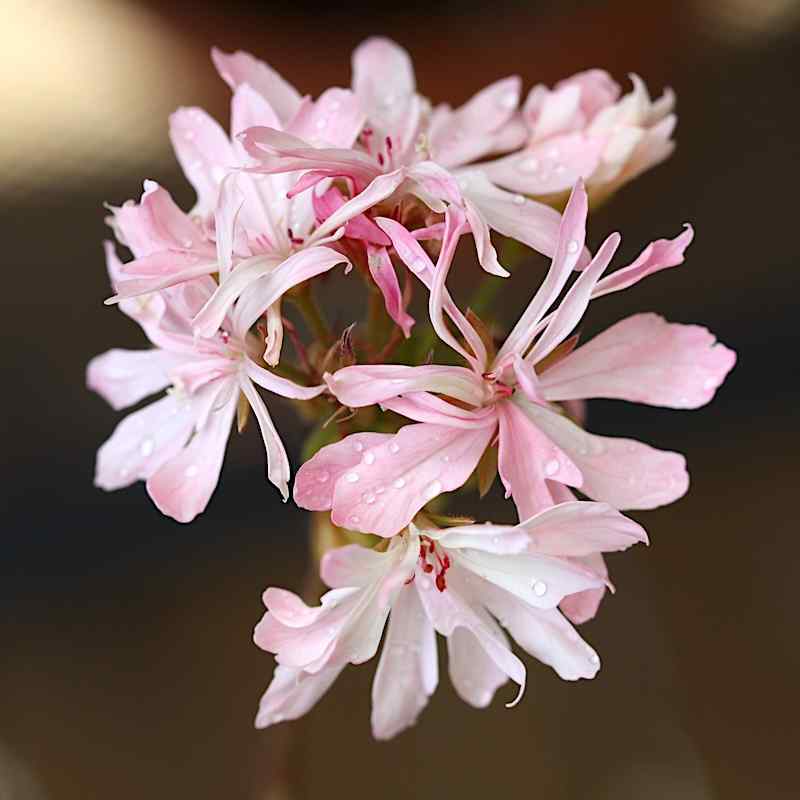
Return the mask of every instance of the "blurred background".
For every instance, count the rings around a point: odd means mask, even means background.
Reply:
[[[428,5],[359,3],[84,0],[0,0],[0,222],[7,282],[1,298],[4,324],[3,553],[0,563],[0,796],[4,800],[112,798],[367,798],[511,797],[724,800],[797,797],[800,639],[795,633],[800,554],[796,509],[798,464],[797,206],[800,49],[800,3],[794,0],[440,2]],[[251,724],[273,662],[250,642],[265,585],[301,586],[306,562],[305,514],[285,504],[263,479],[263,452],[256,432],[231,440],[221,490],[191,528],[171,522],[152,508],[141,484],[109,496],[92,487],[94,453],[120,417],[84,387],[85,362],[110,346],[143,346],[138,329],[101,301],[109,294],[100,243],[107,235],[102,204],[139,196],[143,177],[159,180],[188,208],[193,198],[168,147],[166,115],[180,105],[202,105],[225,121],[229,93],[207,58],[210,46],[254,51],[307,93],[349,83],[350,49],[373,32],[390,35],[412,51],[422,92],[456,104],[493,79],[519,72],[528,86],[599,65],[623,81],[630,70],[642,74],[654,94],[669,84],[678,92],[678,150],[671,160],[626,188],[590,219],[590,242],[594,247],[611,229],[624,231],[621,265],[651,239],[675,235],[686,220],[698,229],[686,264],[593,306],[585,330],[590,333],[636,310],[654,310],[675,321],[702,322],[739,353],[739,363],[711,407],[687,413],[604,402],[590,407],[590,430],[638,438],[688,454],[693,481],[691,494],[675,506],[636,516],[648,526],[653,545],[610,560],[618,592],[583,630],[605,662],[596,681],[569,685],[531,660],[528,696],[514,711],[503,708],[501,691],[489,712],[476,712],[458,701],[445,676],[418,726],[387,745],[369,737],[369,688],[375,664],[349,669],[311,716],[298,723],[256,733]],[[510,319],[542,274],[543,262],[518,271],[507,309]],[[303,433],[289,408],[271,403],[295,461]]]

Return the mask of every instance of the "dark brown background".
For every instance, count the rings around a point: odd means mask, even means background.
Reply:
[[[86,0],[5,0],[0,40],[0,208],[4,269],[3,557],[0,561],[0,797],[14,800],[108,798],[399,798],[484,797],[733,799],[797,797],[799,643],[796,613],[800,555],[797,533],[798,424],[797,239],[799,8],[793,0],[695,0],[691,2],[558,2],[323,5],[311,3],[145,3]],[[512,72],[546,83],[589,66],[605,66],[620,79],[635,69],[655,91],[672,84],[679,96],[679,147],[673,159],[622,192],[590,221],[593,246],[612,228],[624,232],[623,257],[690,220],[698,230],[686,264],[594,307],[586,326],[593,331],[635,310],[657,310],[675,321],[701,321],[740,353],[740,363],[712,406],[690,414],[601,402],[591,409],[592,430],[633,436],[688,453],[693,479],[692,494],[673,507],[642,515],[654,545],[611,560],[619,592],[584,632],[604,657],[597,680],[571,685],[532,663],[528,693],[520,707],[477,712],[458,702],[446,678],[418,726],[388,745],[371,742],[368,727],[370,666],[350,669],[308,719],[264,733],[252,730],[252,717],[271,670],[271,660],[249,642],[264,585],[301,585],[306,516],[280,500],[263,479],[262,454],[255,433],[233,441],[219,494],[191,528],[164,519],[148,504],[141,486],[108,496],[91,487],[94,451],[119,418],[83,386],[84,362],[107,347],[141,345],[137,331],[100,301],[108,294],[99,241],[105,236],[101,203],[137,196],[142,177],[159,179],[187,204],[192,200],[169,151],[165,115],[180,104],[202,104],[224,119],[228,93],[206,58],[210,44],[255,51],[309,93],[349,81],[349,51],[369,33],[389,33],[412,51],[421,88],[435,100],[462,101],[483,84]],[[509,318],[542,273],[534,263],[516,276]],[[301,433],[287,408],[276,412],[295,458]]]

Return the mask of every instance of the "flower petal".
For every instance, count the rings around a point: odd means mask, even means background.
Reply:
[[[196,432],[190,443],[147,479],[147,491],[156,506],[165,514],[180,522],[189,522],[205,509],[217,485],[238,398],[237,392],[232,392],[221,407],[213,409],[204,424]],[[224,383],[216,396],[221,399],[227,392],[228,387]]]
[[[419,423],[405,426],[389,440],[365,450],[361,462],[337,480],[333,495],[332,520],[337,525],[386,537],[392,536],[402,530],[422,507],[440,493],[454,490],[463,485],[472,473],[494,432],[492,424],[469,430]]]
[[[309,711],[327,691],[342,671],[344,665],[324,668],[315,674],[309,673],[300,669],[277,664],[270,684],[260,701],[254,727],[261,729],[283,721],[295,720]]]
[[[181,108],[169,117],[169,135],[177,158],[187,178],[197,193],[197,203],[193,211],[196,214],[205,217],[214,213],[217,203],[220,185],[228,170],[237,166],[237,161],[228,136],[216,120],[200,108]]]
[[[419,392],[434,392],[452,397],[477,406],[481,405],[485,398],[485,387],[470,369],[462,367],[433,365],[415,366],[376,364],[345,367],[325,376],[329,389],[342,404],[354,408],[380,403],[399,396]]]
[[[559,605],[561,611],[573,624],[582,624],[594,618],[607,590],[607,585],[582,591],[565,597]],[[591,570],[600,577],[607,578],[608,574],[604,558],[599,552],[574,559],[576,562]]]
[[[553,401],[590,398],[612,398],[675,408],[697,408],[709,402],[737,359],[735,353],[716,341],[714,336],[705,328],[693,325],[671,324],[656,314],[644,313],[622,320],[570,354],[541,375],[541,386],[546,398]]]
[[[567,453],[555,444],[537,428],[520,408],[514,402],[502,402],[497,404],[499,423],[499,445],[498,462],[499,474],[508,494],[512,495],[520,517],[523,521],[554,502],[547,484],[548,480],[579,487],[583,479],[580,471]]]
[[[504,671],[499,668],[482,646],[478,638],[465,627],[459,627],[447,638],[448,668],[451,683],[461,699],[476,708],[484,708],[489,705],[496,691],[507,682],[508,678]]]
[[[310,459],[301,466],[295,477],[293,492],[294,500],[299,507],[309,510],[320,511],[331,509],[333,502],[333,492],[338,479],[349,470],[359,464],[366,450],[388,441],[392,438],[392,434],[371,433],[351,434],[341,441],[322,448]]]
[[[92,359],[87,366],[87,387],[98,393],[116,410],[132,405],[147,396],[165,388],[171,383],[170,370],[185,359],[181,356],[159,349],[134,351],[118,349],[112,349]]]
[[[587,433],[565,417],[540,406],[535,406],[515,396],[514,402],[542,432],[565,452],[578,468],[583,477],[580,490],[592,499],[608,503],[618,509],[651,509],[670,503],[687,492],[689,480],[683,456],[677,453],[658,450],[635,440],[597,436]]]
[[[531,552],[569,557],[582,556],[600,552],[622,551],[639,542],[647,543],[647,536],[643,528],[605,503],[577,501],[560,503],[537,514],[521,523],[518,527],[529,534]]]
[[[372,688],[372,709],[371,720],[373,735],[380,740],[389,739],[416,723],[417,718],[426,705],[438,682],[438,660],[435,631],[425,616],[417,593],[413,587],[407,587],[399,593],[391,611],[387,632]]]
[[[292,118],[299,108],[301,101],[301,95],[271,67],[243,50],[232,53],[226,53],[213,47],[211,53],[212,60],[220,75],[234,92],[242,84],[248,84],[254,89],[270,104],[284,124]]]
[[[385,247],[376,248],[368,244],[368,267],[371,275],[383,296],[387,314],[401,329],[405,337],[408,338],[415,321],[405,310],[403,297],[394,267]]]
[[[108,492],[129,485],[137,480],[147,479],[165,463],[178,454],[190,436],[195,422],[195,412],[189,399],[168,395],[123,418],[111,436],[98,450],[94,484]]]

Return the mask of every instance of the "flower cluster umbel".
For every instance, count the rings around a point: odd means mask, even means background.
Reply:
[[[111,209],[110,226],[133,258],[122,264],[111,242],[105,245],[114,303],[140,325],[153,347],[142,351],[110,350],[89,363],[88,384],[119,410],[166,389],[165,395],[128,415],[98,451],[96,484],[110,491],[142,479],[156,507],[178,521],[189,522],[205,509],[217,485],[231,427],[245,428],[252,413],[263,437],[269,479],[287,500],[291,464],[259,390],[289,398],[315,427],[293,485],[293,499],[332,534],[320,562],[320,578],[330,589],[314,607],[284,589],[268,588],[254,641],[278,662],[256,718],[258,727],[296,718],[312,708],[347,664],[371,660],[384,640],[373,687],[372,729],[377,738],[388,738],[412,725],[438,683],[437,632],[447,639],[449,678],[464,701],[483,708],[508,678],[524,689],[526,671],[508,638],[568,680],[595,676],[600,659],[572,626],[594,617],[609,582],[603,555],[647,540],[644,530],[620,511],[655,508],[681,497],[689,487],[684,457],[637,441],[589,434],[583,426],[587,398],[612,398],[686,410],[709,403],[736,358],[703,327],[670,323],[652,312],[632,315],[581,345],[575,331],[590,301],[682,263],[693,229],[649,243],[629,266],[607,271],[621,238],[614,232],[591,254],[585,242],[588,207],[671,153],[674,97],[670,91],[654,102],[637,76],[628,95],[600,69],[580,73],[550,88],[538,84],[522,102],[520,78],[499,79],[456,109],[418,94],[409,54],[391,41],[374,37],[356,48],[351,89],[330,88],[315,99],[302,95],[270,67],[245,53],[212,52],[214,64],[233,92],[229,132],[199,108],[182,108],[170,117],[170,139],[198,200],[189,214],[179,209],[165,188],[146,180],[141,198]],[[550,267],[512,330],[499,342],[494,321],[464,308],[449,294],[448,277],[460,238],[471,239],[486,284],[511,279],[494,243],[511,239],[550,258]],[[498,476],[518,523],[495,525],[442,516],[440,494],[477,485],[484,495]],[[351,283],[362,278],[370,304],[368,321],[336,329],[327,323],[316,287],[337,269]],[[408,311],[413,290],[427,298],[427,321],[416,321]]]

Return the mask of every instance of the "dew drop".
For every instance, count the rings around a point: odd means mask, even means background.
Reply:
[[[452,458],[448,455],[444,455],[441,460],[445,463],[449,463],[451,459]]]
[[[533,583],[533,592],[537,597],[541,597],[545,595],[547,591],[547,587],[546,583],[540,580],[538,580]]]
[[[187,478],[191,478],[195,477],[198,473],[199,469],[197,465],[189,465],[185,471],[185,475]]]
[[[152,439],[148,438],[143,441],[140,446],[140,452],[143,457],[146,457],[152,454],[155,445]]]
[[[399,447],[395,442],[391,442],[389,446],[389,449],[392,454],[394,454],[398,453],[400,448]]]
[[[373,504],[376,500],[376,495],[371,493],[367,493],[361,497],[365,503],[369,505]]]
[[[130,470],[126,467],[124,467],[119,470],[119,474],[122,479],[127,478],[130,473]]]
[[[717,384],[716,378],[710,377],[705,380],[703,385],[705,390],[710,390],[715,388]]]
[[[375,488],[375,492],[378,496],[379,495],[385,492],[386,488],[383,486],[379,486]]]
[[[567,251],[573,254],[577,252],[579,248],[578,242],[575,240],[570,240],[567,246]]]
[[[322,471],[317,474],[317,478],[318,482],[322,483],[326,483],[330,478],[330,474],[326,471]]]
[[[560,465],[559,461],[556,459],[552,459],[547,461],[545,465],[545,471],[546,475],[551,476],[555,475],[559,471]]]
[[[356,515],[351,515],[349,518],[349,523],[353,525],[358,525],[360,522],[360,517]]]
[[[361,453],[364,449],[364,444],[360,442],[355,442],[354,447],[355,451]]]
[[[393,482],[393,486],[398,489],[402,489],[406,484],[406,481],[402,478],[398,478]]]
[[[341,103],[338,101],[334,101],[330,103],[329,107],[332,112],[334,112],[338,111],[341,107]]]
[[[373,452],[366,452],[363,458],[364,463],[368,465],[372,465],[375,461],[375,456]]]
[[[521,206],[525,204],[526,200],[525,196],[521,194],[517,194],[512,198],[515,205]]]
[[[427,498],[431,499],[441,493],[442,489],[442,485],[440,481],[436,480],[429,484],[425,492]]]
[[[352,483],[356,483],[361,478],[357,472],[351,472],[346,474],[345,478],[347,482]]]
[[[424,270],[426,266],[425,261],[420,258],[412,260],[410,266],[413,272],[419,273]]]
[[[323,119],[319,119],[316,123],[316,128],[319,130],[324,130],[327,126],[327,120]]]
[[[532,173],[537,171],[539,168],[539,161],[536,157],[531,157],[523,160],[520,164],[520,170],[524,172]]]
[[[600,661],[599,657],[596,653],[592,651],[589,655],[589,660],[594,664],[599,664],[599,660]]]

